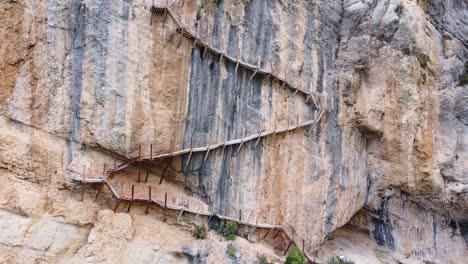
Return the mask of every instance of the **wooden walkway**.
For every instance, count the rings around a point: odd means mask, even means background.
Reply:
[[[243,220],[239,210],[239,217],[235,218],[218,214],[209,210],[195,210],[188,207],[177,205],[172,205],[167,203],[167,193],[165,193],[164,202],[152,196],[152,191],[151,186],[148,186],[148,194],[147,198],[136,197],[134,194],[135,185],[132,185],[131,196],[126,196],[124,192],[120,193],[113,186],[110,180],[114,174],[136,163],[139,163],[139,169],[138,182],[140,182],[140,176],[141,162],[146,161],[150,162],[156,160],[160,160],[168,158],[172,158],[183,155],[187,155],[187,164],[189,164],[193,153],[201,152],[205,152],[204,161],[206,160],[210,152],[220,148],[223,152],[226,147],[237,145],[236,153],[241,149],[244,144],[248,142],[255,141],[255,147],[262,138],[273,135],[287,133],[293,130],[312,126],[318,123],[326,111],[325,109],[320,109],[312,93],[298,87],[287,81],[287,76],[281,77],[271,72],[271,70],[266,70],[241,60],[240,50],[238,50],[237,57],[233,57],[223,51],[223,47],[219,50],[200,38],[183,25],[177,15],[172,11],[172,7],[176,4],[176,0],[172,4],[162,5],[152,5],[151,10],[153,12],[164,15],[165,19],[168,15],[176,26],[176,30],[180,35],[179,41],[183,36],[193,42],[193,48],[196,44],[204,49],[204,54],[208,51],[216,55],[220,56],[220,62],[224,59],[236,65],[236,73],[239,66],[252,71],[251,79],[258,74],[281,83],[281,87],[285,87],[291,90],[295,96],[297,94],[304,96],[306,103],[312,103],[314,109],[318,111],[316,119],[300,122],[298,117],[294,125],[288,121],[287,127],[277,128],[275,123],[274,129],[236,139],[230,140],[226,138],[224,142],[198,147],[193,147],[193,135],[192,138],[190,148],[153,155],[152,145],[149,156],[141,156],[141,147],[139,147],[139,153],[138,157],[132,158],[119,165],[114,164],[114,168],[108,170],[104,167],[103,177],[97,178],[89,178],[73,179],[81,183],[82,189],[81,199],[83,200],[84,194],[84,184],[99,184],[98,190],[95,199],[97,199],[104,186],[108,188],[117,202],[113,212],[116,212],[122,202],[129,203],[127,211],[130,211],[132,204],[136,203],[145,204],[146,208],[145,213],[149,211],[152,205],[163,209],[164,213],[164,221],[166,216],[166,210],[171,210],[180,212],[177,222],[184,212],[192,214],[196,216],[203,216],[208,217],[208,224],[213,217],[227,220],[234,221],[240,225],[250,227],[257,229],[266,229],[269,231],[262,237],[265,238],[276,229],[275,239],[281,232],[289,242],[284,254],[285,256],[292,245],[302,250],[309,263],[316,263],[306,254],[304,246],[305,240],[302,241],[302,247],[300,247],[282,226],[274,223],[270,224],[264,223],[253,223]],[[161,184],[167,169],[166,167],[160,183]],[[147,174],[145,182],[149,176]]]

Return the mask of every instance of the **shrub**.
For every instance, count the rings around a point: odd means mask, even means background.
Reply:
[[[217,231],[220,234],[227,240],[235,240],[236,236],[237,227],[237,223],[235,221],[227,220],[222,220],[220,225]]]
[[[213,4],[217,6],[218,7],[221,5],[222,1],[223,0],[213,0]]]
[[[404,7],[401,3],[400,4],[399,3],[395,9],[395,13],[396,13],[398,17],[400,17],[403,11]]]
[[[347,260],[342,256],[335,256],[333,257],[326,263],[331,264],[354,264],[354,262]]]
[[[285,264],[304,264],[306,263],[306,259],[303,253],[297,248],[295,248],[288,256],[286,259]]]
[[[263,255],[259,255],[261,256],[258,256],[258,264],[269,264],[267,257]]]
[[[233,257],[237,252],[237,248],[233,247],[235,246],[229,245],[226,251],[226,254],[231,257]]]
[[[204,225],[202,226],[196,226],[195,231],[194,229],[193,236],[197,239],[206,239],[207,235],[207,230],[205,226]]]

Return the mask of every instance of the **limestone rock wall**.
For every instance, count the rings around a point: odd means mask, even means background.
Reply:
[[[175,158],[167,182],[179,187],[179,194],[196,197],[221,214],[237,217],[240,209],[244,220],[281,224],[298,241],[304,240],[305,252],[321,261],[333,255],[345,255],[359,263],[367,258],[383,263],[432,261],[438,263],[458,263],[466,256],[467,194],[467,87],[458,83],[468,58],[466,2],[429,0],[335,1],[251,0],[237,1],[179,0],[172,7],[183,23],[202,38],[235,58],[240,50],[242,60],[267,69],[314,94],[322,107],[329,109],[316,127],[268,137],[255,146],[251,144],[214,151],[204,161],[204,153],[194,155],[188,164],[186,155]],[[190,235],[190,227],[183,224],[163,224],[157,212],[143,217],[140,209],[128,214],[108,212],[115,204],[106,190],[101,200],[93,201],[94,187],[86,189],[84,202],[80,202],[80,185],[71,179],[101,176],[103,164],[112,164],[114,156],[131,157],[138,155],[138,144],[146,156],[152,143],[156,153],[212,144],[315,118],[318,112],[300,96],[258,75],[250,80],[252,72],[226,61],[183,38],[180,42],[173,23],[161,15],[150,12],[151,0],[115,1],[69,0],[18,1],[10,0],[0,2],[0,39],[4,40],[0,47],[0,208],[0,259],[10,263],[35,261],[54,262],[64,261],[101,263],[130,262],[138,255],[140,262],[213,262],[253,263],[260,252],[280,260],[286,242],[270,244],[259,242],[250,247],[242,238],[236,242],[242,254],[230,259],[224,253],[226,245],[212,234],[208,242],[194,242]],[[330,239],[338,242],[358,238],[356,248],[336,247]],[[360,250],[367,242],[374,250]],[[150,177],[161,177],[156,170]],[[420,241],[414,242],[415,231]]]

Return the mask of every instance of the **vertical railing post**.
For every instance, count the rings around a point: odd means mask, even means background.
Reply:
[[[145,214],[148,214],[150,207],[150,205],[152,201],[152,191],[151,186],[148,186],[149,195],[147,205],[145,212]]]
[[[145,181],[146,184],[149,176],[150,170],[151,172],[152,156],[152,152],[153,152],[152,150],[153,144],[150,144],[150,157],[147,170]]]
[[[164,205],[163,220],[164,223],[166,221],[166,217],[167,201],[167,191],[165,194]]]
[[[134,186],[132,183],[131,194],[131,200],[128,207],[127,212],[131,212],[130,211],[134,198]]]

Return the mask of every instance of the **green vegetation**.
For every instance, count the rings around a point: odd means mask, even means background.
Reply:
[[[331,264],[354,264],[354,262],[347,260],[342,257],[338,256],[335,256],[333,257],[326,263]]]
[[[288,256],[286,259],[285,264],[304,264],[306,263],[306,259],[303,253],[297,248],[295,248]]]
[[[233,257],[237,252],[237,247],[236,249],[233,245],[229,245],[226,251],[226,254],[231,257]]]
[[[194,229],[193,236],[197,239],[206,239],[207,235],[207,230],[205,226],[204,225],[202,226],[196,226],[195,231]]]
[[[235,221],[227,220],[222,220],[220,225],[218,229],[216,230],[218,234],[220,234],[227,240],[235,240],[236,236],[237,227],[237,223]]]
[[[423,53],[420,53],[417,58],[418,58],[418,61],[421,67],[422,68],[426,68],[428,64],[429,60],[430,62],[430,57],[427,55]]]
[[[213,4],[217,6],[218,7],[221,5],[222,1],[223,0],[213,0]]]
[[[401,15],[403,11],[404,7],[403,4],[399,3],[401,4],[398,4],[394,11],[395,11],[395,12],[399,18],[400,16],[401,18]]]
[[[465,65],[464,71],[460,76],[459,85],[464,85],[468,84],[468,62],[466,62]]]
[[[261,255],[259,256],[258,257],[258,264],[269,264],[269,262],[266,256],[262,255]]]

